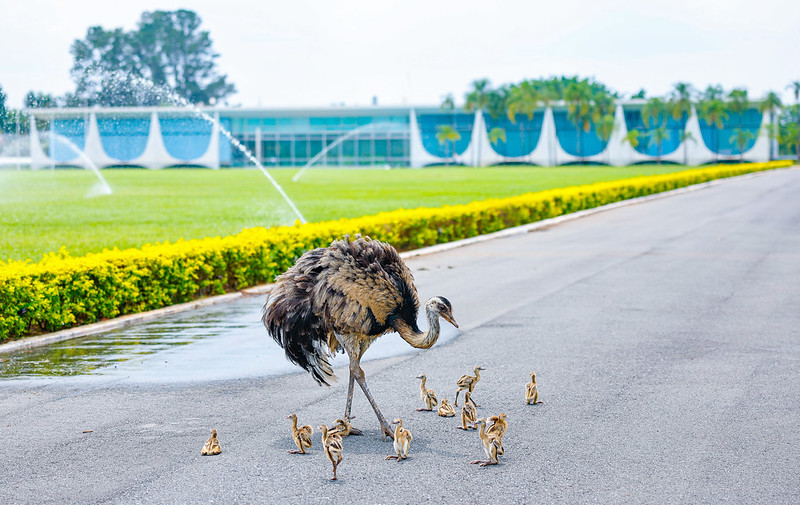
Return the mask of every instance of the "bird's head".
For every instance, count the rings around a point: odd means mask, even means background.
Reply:
[[[213,429],[211,429],[211,434],[212,438],[216,438],[217,436],[217,430]]]
[[[485,425],[486,423],[485,419],[481,418],[480,418],[476,420],[475,425]]]
[[[535,372],[530,372],[531,379],[534,380],[535,380],[535,376],[536,376]]]
[[[328,432],[328,426],[324,424],[319,426],[318,425],[319,430],[324,434]]]
[[[288,414],[287,419],[296,420],[297,420],[297,415],[294,413],[293,413],[289,415]]]
[[[399,418],[395,418],[390,424],[396,425],[397,424],[401,424],[402,422],[403,421]]]
[[[505,421],[506,417],[507,417],[505,413],[500,413],[498,417],[501,421]]]
[[[447,398],[443,398],[441,402],[442,407],[443,406],[448,404],[448,400]]]
[[[425,374],[421,374],[416,377],[418,379],[427,379],[427,378]]]
[[[474,372],[486,370],[486,368],[480,366],[476,366],[474,369]]]
[[[426,301],[426,307],[434,312],[457,328],[458,328],[458,324],[456,322],[452,313],[452,306],[449,300],[442,296],[436,296]]]

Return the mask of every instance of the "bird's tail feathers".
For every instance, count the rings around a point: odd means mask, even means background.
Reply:
[[[289,296],[284,291],[273,292],[262,309],[262,321],[268,333],[284,350],[288,360],[309,372],[318,384],[328,386],[337,380],[330,362],[332,354],[327,344],[328,332],[319,317],[315,316],[307,299]]]

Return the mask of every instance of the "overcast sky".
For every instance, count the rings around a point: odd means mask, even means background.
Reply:
[[[698,88],[720,83],[726,88],[745,86],[754,98],[774,89],[790,100],[789,82],[800,79],[800,0],[664,0],[452,1],[448,0],[258,1],[224,0],[110,2],[106,0],[8,0],[0,8],[0,84],[8,95],[8,106],[20,107],[29,89],[60,95],[75,88],[68,74],[73,60],[69,50],[72,41],[84,37],[89,26],[133,30],[143,11],[185,8],[198,12],[218,54],[218,67],[239,90],[228,102],[244,106],[327,106],[332,104],[367,105],[375,95],[380,105],[438,104],[445,93],[453,92],[459,104],[472,79],[485,77],[498,84],[551,75],[593,76],[617,91],[630,94],[642,87],[651,95],[667,93],[675,82],[688,81]]]

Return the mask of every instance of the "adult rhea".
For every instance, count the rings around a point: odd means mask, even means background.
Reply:
[[[313,378],[321,385],[335,378],[329,359],[337,350],[345,350],[348,356],[350,373],[345,418],[351,418],[354,381],[358,383],[378,417],[383,434],[393,438],[393,433],[368,388],[360,361],[367,348],[380,336],[395,330],[407,342],[415,348],[430,348],[437,341],[440,331],[439,316],[458,328],[452,314],[452,306],[446,298],[437,295],[424,303],[429,327],[423,333],[416,323],[419,301],[412,274],[395,249],[387,243],[359,237],[352,241],[347,237],[333,243],[328,247],[311,250],[302,255],[292,267],[276,279],[275,285],[264,307],[262,320],[269,334],[284,349],[288,359],[312,374]]]

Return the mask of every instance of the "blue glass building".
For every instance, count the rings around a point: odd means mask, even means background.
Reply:
[[[733,134],[743,129],[751,133],[743,157],[754,162],[768,158],[768,141],[760,134],[764,119],[755,107],[740,114],[729,114],[722,128],[707,124],[694,113],[666,120],[666,139],[653,136],[654,125],[645,126],[641,114],[643,100],[618,103],[613,134],[603,139],[590,123],[588,131],[572,122],[563,103],[515,117],[513,121],[505,116],[495,117],[480,112],[444,111],[437,107],[342,107],[279,109],[255,108],[208,108],[196,113],[182,108],[122,108],[36,109],[27,111],[32,115],[31,151],[34,165],[83,165],[87,159],[98,166],[141,166],[151,168],[178,166],[224,167],[253,165],[254,160],[268,167],[301,167],[311,162],[325,166],[374,166],[413,167],[452,163],[482,166],[503,163],[528,163],[546,165],[587,162],[621,165],[662,160],[681,163],[699,164],[735,158],[741,154]],[[627,131],[639,130],[639,145],[632,146],[623,142]]]

